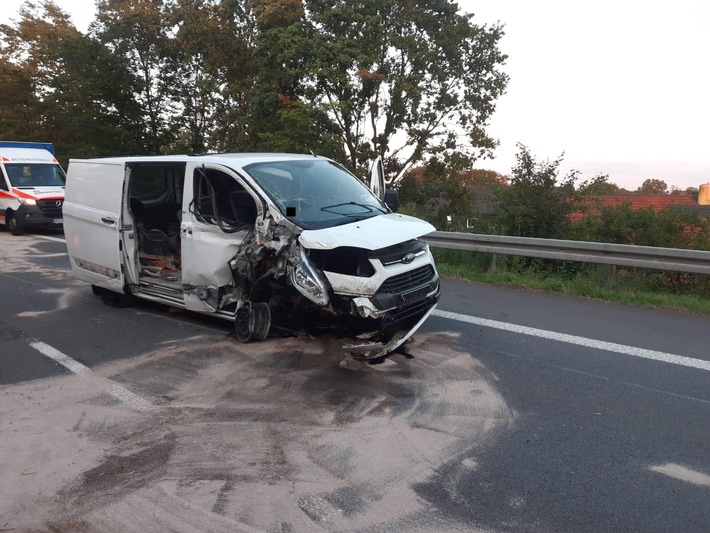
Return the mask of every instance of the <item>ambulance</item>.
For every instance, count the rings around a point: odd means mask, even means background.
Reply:
[[[108,305],[123,307],[140,298],[233,321],[236,337],[241,342],[265,340],[269,335],[330,333],[345,339],[344,350],[357,358],[374,358],[388,354],[406,342],[434,310],[440,295],[439,278],[427,243],[418,238],[435,230],[430,223],[392,211],[396,200],[388,203],[381,161],[374,162],[369,187],[335,161],[314,155],[241,153],[229,154],[126,157],[69,161],[63,226],[74,276],[92,285],[93,292]]]
[[[53,144],[6,141],[0,141],[0,224],[5,225],[12,235],[22,235],[27,228],[50,228],[61,229],[63,222],[63,207],[66,176],[54,155]]]

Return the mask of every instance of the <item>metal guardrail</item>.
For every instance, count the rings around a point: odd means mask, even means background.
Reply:
[[[493,254],[510,255],[583,262],[620,266],[635,267],[702,274],[710,274],[710,251],[680,249],[565,240],[519,237],[436,231],[422,237],[431,247],[481,252]]]

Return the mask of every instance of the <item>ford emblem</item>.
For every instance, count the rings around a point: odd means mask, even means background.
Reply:
[[[402,259],[402,263],[408,264],[412,262],[415,258],[416,257],[415,254],[411,253],[407,253]]]

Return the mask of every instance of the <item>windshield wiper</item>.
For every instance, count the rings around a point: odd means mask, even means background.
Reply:
[[[364,213],[343,213],[332,210],[339,207],[352,205],[363,208],[365,209],[367,213],[371,213],[375,209],[383,213],[386,213],[386,211],[371,205],[354,202],[345,202],[324,207],[323,206],[320,210],[348,217],[362,217]]]

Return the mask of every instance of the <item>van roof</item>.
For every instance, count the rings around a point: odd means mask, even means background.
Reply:
[[[70,159],[70,164],[76,162],[84,162],[114,164],[141,163],[149,163],[154,162],[158,163],[173,162],[197,162],[202,161],[216,163],[221,163],[227,165],[236,164],[241,167],[254,163],[281,161],[316,159],[322,160],[327,159],[322,157],[309,154],[271,153],[215,153],[213,154],[200,154],[190,155],[186,154],[174,155],[139,156],[113,157],[89,159]]]

